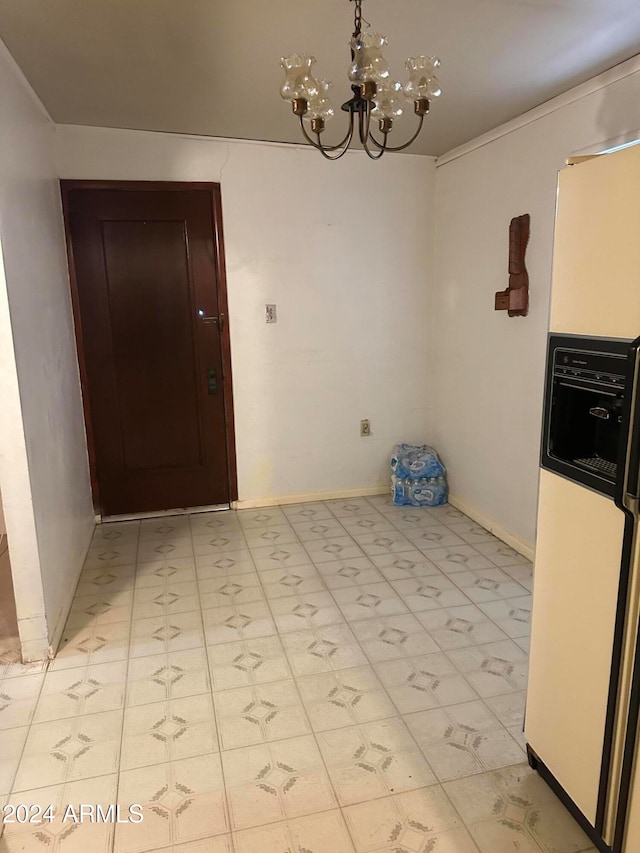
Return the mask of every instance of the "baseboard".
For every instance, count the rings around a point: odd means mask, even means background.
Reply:
[[[335,500],[378,495],[390,493],[390,487],[389,482],[378,486],[339,490],[335,490],[289,495],[284,495],[236,501],[232,505],[232,509],[243,509],[267,507],[331,500]]]
[[[49,658],[49,641],[46,632],[46,619],[43,613],[35,617],[31,617],[26,619],[18,619],[18,629],[20,645],[20,651],[23,663],[28,664],[37,663],[45,661]],[[45,631],[44,635],[40,632]]]
[[[499,539],[532,562],[534,558],[534,546],[522,540],[505,530],[493,520],[463,500],[453,495],[449,495],[449,503],[482,526],[488,530]]]

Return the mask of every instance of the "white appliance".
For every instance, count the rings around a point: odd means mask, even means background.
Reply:
[[[640,518],[640,145],[571,165],[560,173],[554,254],[549,347],[536,548],[530,670],[525,729],[530,763],[560,796],[602,853],[640,853],[640,761],[638,757],[640,698]]]

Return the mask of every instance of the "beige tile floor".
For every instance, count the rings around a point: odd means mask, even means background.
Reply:
[[[1,852],[151,853],[499,853],[577,853],[594,849],[548,788],[526,765],[522,733],[530,608],[531,566],[526,560],[451,507],[432,509],[394,508],[386,496],[249,511],[201,514],[104,525],[96,530],[57,657],[46,669],[0,661],[0,803],[28,806],[32,817],[51,804],[50,821],[5,824]],[[91,819],[99,805],[104,811],[119,803],[121,823]],[[142,823],[126,822],[132,804],[143,807]],[[65,808],[86,809],[81,823]]]

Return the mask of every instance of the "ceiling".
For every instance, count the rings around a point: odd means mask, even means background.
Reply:
[[[164,131],[296,143],[301,141],[296,119],[278,93],[281,76],[278,58],[296,50],[317,56],[317,74],[334,81],[333,100],[339,103],[351,96],[345,71],[349,61],[348,42],[353,25],[353,4],[347,0],[0,0],[0,35],[56,122]],[[435,102],[420,140],[409,150],[413,153],[439,155],[640,52],[640,2],[636,0],[364,0],[363,15],[390,40],[386,53],[396,77],[404,78],[404,58],[421,53],[440,55],[443,97]],[[398,122],[394,134],[396,144],[408,137],[415,121],[411,113]],[[325,132],[328,142],[342,138],[345,117],[341,112]]]

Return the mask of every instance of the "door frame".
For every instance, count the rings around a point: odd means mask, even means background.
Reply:
[[[60,184],[68,263],[71,297],[84,415],[91,484],[94,508],[97,514],[101,514],[101,504],[91,412],[88,390],[88,380],[79,303],[79,295],[70,229],[70,193],[75,190],[148,191],[180,192],[195,190],[208,191],[211,196],[213,231],[214,262],[218,291],[218,313],[225,316],[220,331],[227,458],[227,471],[230,503],[238,499],[237,466],[233,396],[232,369],[224,240],[222,213],[221,184],[212,182],[137,181],[61,179]]]

